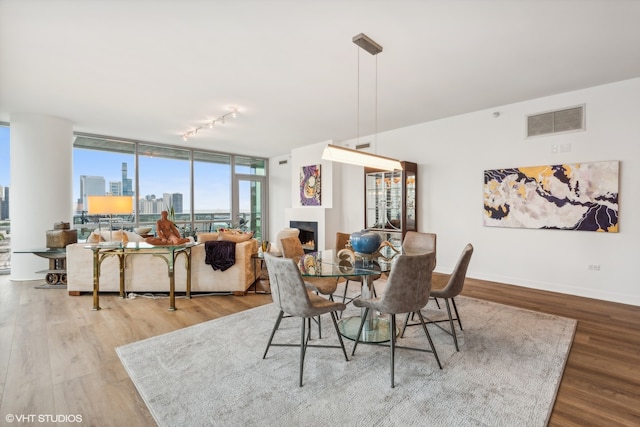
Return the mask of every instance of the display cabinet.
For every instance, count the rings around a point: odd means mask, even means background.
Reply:
[[[401,162],[403,170],[383,171],[365,168],[365,226],[367,230],[375,231],[381,233],[384,240],[388,240],[396,246],[400,246],[406,231],[417,231],[417,164],[409,162]]]

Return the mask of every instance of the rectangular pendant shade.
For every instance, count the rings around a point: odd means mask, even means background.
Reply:
[[[131,196],[88,196],[88,214],[92,215],[107,214],[113,215],[122,214],[131,214],[133,210],[133,202]]]
[[[402,170],[402,166],[399,160],[369,153],[329,144],[325,148],[321,159],[327,160],[384,170]]]

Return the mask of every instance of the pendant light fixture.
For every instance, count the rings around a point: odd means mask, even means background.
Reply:
[[[322,159],[385,170],[401,170],[402,166],[399,160],[391,158],[330,144],[323,151]],[[364,34],[361,33],[353,37],[353,43],[374,56],[383,51],[383,47]],[[377,57],[376,60],[376,82],[375,105],[375,127],[374,134],[377,134]],[[359,139],[359,106],[360,102],[359,91],[360,78],[359,61],[359,51],[358,53],[358,123],[357,136]]]

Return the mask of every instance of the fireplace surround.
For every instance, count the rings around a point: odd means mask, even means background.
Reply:
[[[299,237],[305,253],[318,251],[318,222],[314,221],[298,221],[290,220],[290,228],[296,228],[300,230]]]

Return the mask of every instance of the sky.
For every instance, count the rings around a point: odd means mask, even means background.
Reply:
[[[154,193],[158,199],[165,193],[183,193],[183,206],[186,212],[190,204],[189,183],[189,168],[186,162],[160,158],[147,158],[143,156],[139,158],[142,173],[141,182],[145,184],[140,188],[142,197]],[[106,187],[112,181],[121,181],[121,162],[126,162],[128,166],[128,178],[133,179],[135,173],[133,155],[99,152],[91,150],[74,150],[74,171],[73,175],[74,199],[79,198],[79,175],[104,176]],[[206,166],[199,164],[195,171],[196,189],[195,199],[197,202],[196,211],[219,209],[230,209],[230,185],[228,175],[228,169],[213,164]],[[10,186],[10,170],[9,127],[0,126],[0,186]],[[241,209],[248,209],[249,201],[241,201]]]
[[[10,161],[9,142],[9,128],[4,126],[0,126],[0,186],[9,186],[10,172],[9,165]]]

